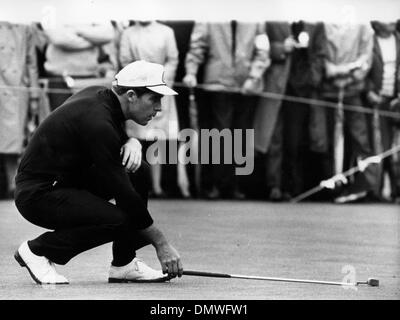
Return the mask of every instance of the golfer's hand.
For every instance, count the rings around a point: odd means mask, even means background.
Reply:
[[[129,140],[121,147],[120,154],[122,158],[122,165],[126,168],[128,172],[134,172],[139,169],[142,159],[142,147],[138,139],[134,138],[129,138]]]
[[[175,248],[168,244],[165,244],[156,248],[157,255],[159,260],[164,274],[168,273],[168,278],[175,278],[176,276],[181,277],[183,273],[183,269],[179,254]]]
[[[196,86],[197,84],[197,80],[195,75],[191,74],[186,74],[184,78],[183,79],[183,83],[187,86],[191,88]]]

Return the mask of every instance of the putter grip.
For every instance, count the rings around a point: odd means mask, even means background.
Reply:
[[[183,271],[183,275],[196,276],[208,277],[227,278],[231,278],[231,275],[227,274],[219,273],[205,272],[201,271],[185,270]]]

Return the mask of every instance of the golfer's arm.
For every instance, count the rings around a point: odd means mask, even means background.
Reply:
[[[122,166],[120,154],[121,143],[121,139],[112,126],[110,121],[102,119],[98,117],[97,121],[88,122],[89,117],[86,117],[85,121],[80,125],[85,126],[85,134],[83,138],[83,145],[87,150],[99,173],[99,177],[103,180],[103,185],[115,198],[118,206],[123,210],[131,214],[137,228],[141,230],[145,229],[154,223],[141,197],[133,187],[127,174],[126,169]]]
[[[142,236],[150,243],[156,248],[158,248],[165,245],[168,245],[168,242],[163,234],[153,223],[152,225],[144,229],[139,230],[140,235]]]

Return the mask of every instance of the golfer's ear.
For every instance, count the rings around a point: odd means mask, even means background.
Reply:
[[[126,93],[127,98],[130,102],[134,102],[137,98],[137,96],[134,90],[128,90]]]

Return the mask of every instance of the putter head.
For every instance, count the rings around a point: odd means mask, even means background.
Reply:
[[[379,280],[377,279],[372,278],[368,278],[367,282],[368,286],[378,287],[379,285]]]

